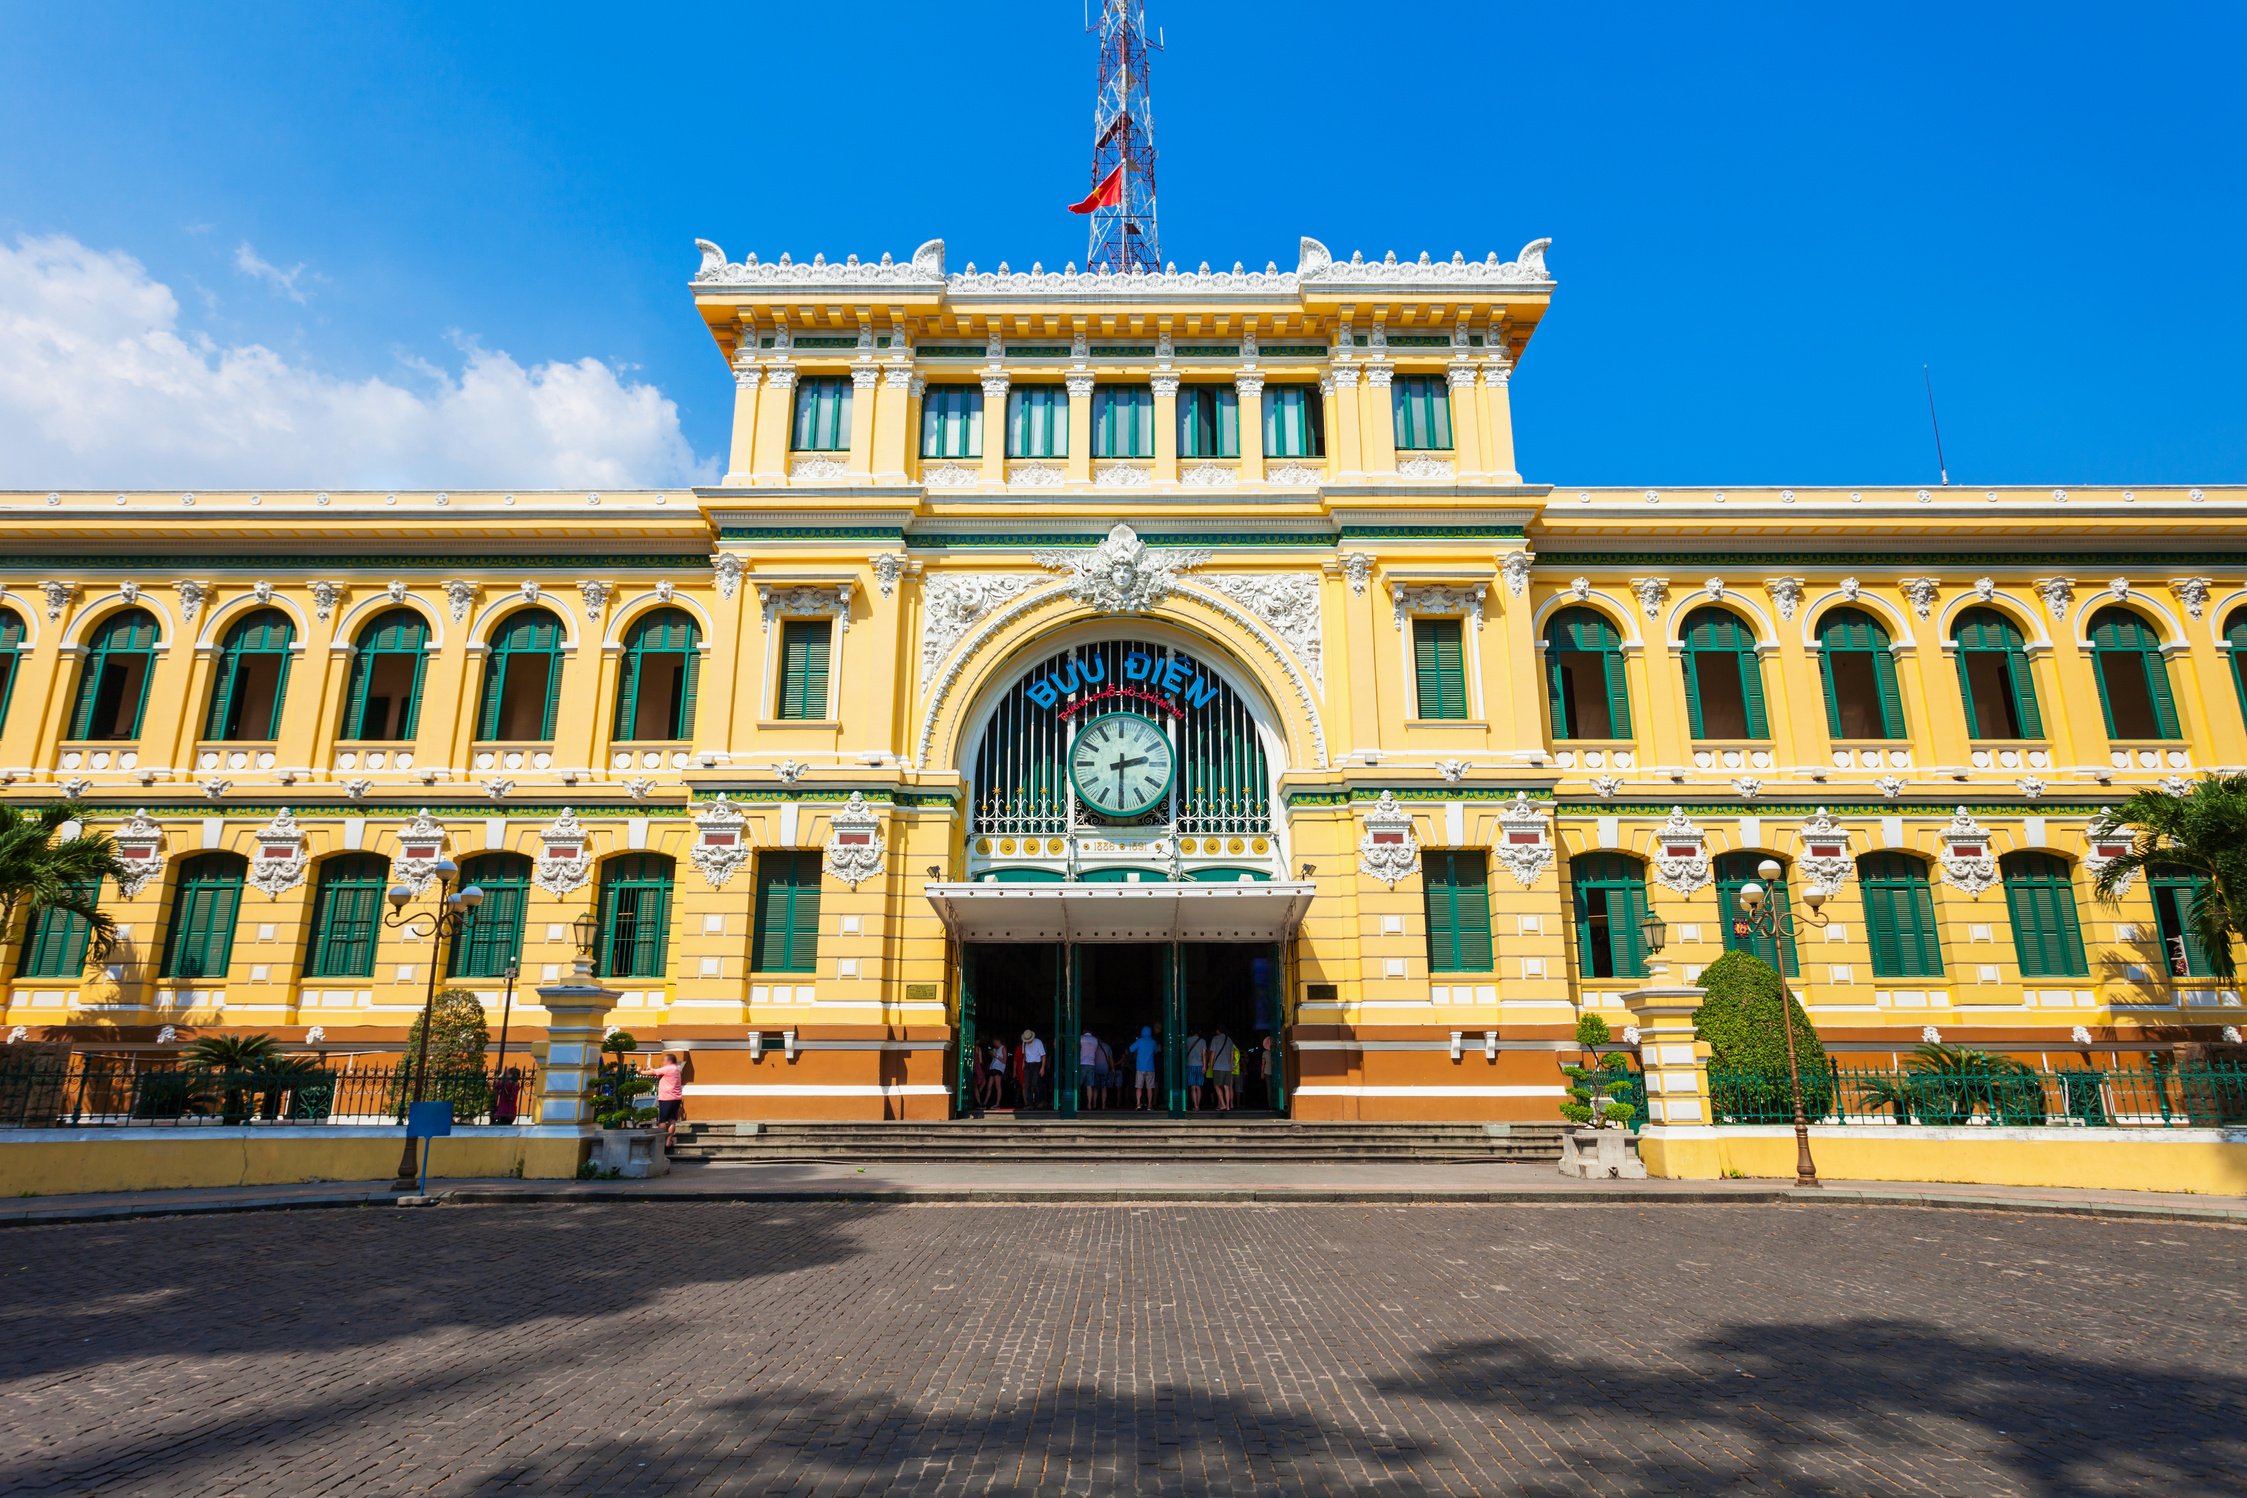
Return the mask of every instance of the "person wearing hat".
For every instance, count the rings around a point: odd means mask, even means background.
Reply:
[[[1020,1055],[1022,1070],[1022,1106],[1028,1109],[1043,1106],[1045,1094],[1047,1063],[1046,1047],[1032,1028],[1022,1031]]]

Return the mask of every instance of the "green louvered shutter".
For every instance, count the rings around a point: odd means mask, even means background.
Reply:
[[[1619,649],[1611,643],[1602,649],[1601,660],[1609,711],[1611,738],[1622,739],[1632,737],[1630,704],[1625,660]]]
[[[2247,608],[2234,612],[2226,629],[2225,638],[2230,647],[2229,655],[2232,673],[2241,708],[2243,719],[2247,719]]]
[[[1979,723],[1969,667],[1969,651],[1962,645],[1955,652],[1954,658],[1966,724],[1970,738],[1986,737]]]
[[[1414,619],[1413,624],[1417,705],[1417,715],[1422,719],[1466,719],[1467,709],[1463,652],[1463,623],[1457,619]]]
[[[174,898],[161,975],[166,978],[225,978],[228,969],[246,863],[239,855],[218,853],[195,856],[183,862]]]
[[[90,938],[90,927],[85,919],[69,911],[52,908],[37,908],[32,912],[20,960],[18,977],[31,978],[79,979],[83,974]],[[96,881],[73,885],[74,893],[89,902],[98,900],[100,884]]]
[[[497,740],[505,674],[509,663],[509,656],[501,650],[494,650],[486,656],[483,694],[478,717],[477,740],[488,742]]]
[[[1478,852],[1431,852],[1423,855],[1424,906],[1431,972],[1489,972],[1493,966],[1486,856]]]
[[[2164,658],[2157,648],[2148,648],[2141,655],[2151,698],[2157,738],[2174,739],[2180,737],[2180,726]]]
[[[782,622],[780,689],[777,714],[780,719],[822,720],[827,713],[830,631],[826,620],[787,620]]]
[[[364,739],[364,720],[369,681],[372,674],[373,657],[363,643],[353,653],[347,689],[347,698],[343,716],[341,737],[347,740]]]
[[[557,641],[549,644],[545,660],[546,684],[539,740],[552,740],[558,705],[562,658]]]
[[[1700,686],[1700,673],[1699,668],[1700,652],[1689,648],[1683,653],[1683,663],[1689,720],[1689,734],[1695,741],[1705,737]]]
[[[454,940],[449,956],[450,977],[489,978],[503,977],[508,964],[520,959],[533,864],[525,855],[510,853],[485,853],[464,861],[461,871],[461,886],[476,885],[486,896],[461,935]]]
[[[638,717],[639,693],[644,652],[636,638],[626,647],[615,707],[612,737],[619,740],[635,739]]]
[[[1872,651],[1872,663],[1879,699],[1884,738],[1897,739],[1907,736],[1897,674],[1893,657],[1888,649],[1884,647]]]
[[[382,860],[370,855],[345,855],[327,859],[321,866],[314,896],[311,927],[305,971],[308,977],[371,977],[374,971],[378,914],[387,870]]]
[[[1829,736],[1837,740],[1843,737],[1839,697],[1834,675],[1834,650],[1829,641],[1820,652],[1820,668],[1826,708]]]
[[[1553,738],[1561,740],[1576,737],[1576,726],[1568,715],[1564,684],[1563,664],[1558,649],[1548,649],[1546,657],[1546,672],[1549,712]]]
[[[2086,977],[2089,969],[2067,863],[2049,854],[2019,853],[2004,860],[2004,883],[2021,972],[2026,977]]]
[[[1889,979],[1940,976],[1942,968],[1930,886],[1924,863],[1908,855],[1893,853],[1868,854],[1860,862],[1860,883],[1863,893],[1875,976]]]
[[[820,857],[816,852],[776,851],[758,854],[756,864],[757,885],[754,941],[755,971],[771,973],[802,973],[815,971],[820,901]]]
[[[697,703],[701,654],[697,636],[690,632],[684,656],[683,683],[676,737],[684,740],[693,738]]]
[[[1733,658],[1739,675],[1744,706],[1746,736],[1753,740],[1767,739],[1769,735],[1760,669],[1760,660],[1753,648],[1743,648],[1734,652]]]
[[[2009,654],[2008,676],[2015,713],[2023,739],[2040,739],[2044,737],[2031,663],[2024,649],[2016,647]]]

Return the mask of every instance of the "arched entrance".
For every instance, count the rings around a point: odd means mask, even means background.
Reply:
[[[964,771],[970,788],[962,882],[930,887],[930,897],[960,946],[956,1106],[1185,1114],[1229,1104],[1233,1110],[1284,1110],[1285,952],[1310,890],[1287,880],[1286,839],[1276,788],[1285,753],[1269,704],[1213,645],[1140,621],[1085,627],[1021,653],[997,672],[970,730]],[[1153,1042],[1153,1085],[1142,1092],[1131,1044],[1144,1030]],[[994,1080],[992,1042],[1004,1044],[1008,1062]],[[1022,1066],[1025,1048],[1045,1064]]]

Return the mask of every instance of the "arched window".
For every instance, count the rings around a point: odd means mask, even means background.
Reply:
[[[411,609],[387,610],[368,623],[356,637],[341,736],[348,740],[411,740],[416,734],[428,634],[424,619]]]
[[[370,977],[374,974],[382,904],[388,873],[387,861],[375,855],[361,853],[333,856],[320,863],[314,898],[305,969],[306,977]]]
[[[1769,738],[1760,672],[1752,631],[1739,616],[1717,608],[1701,608],[1688,615],[1683,626],[1684,650],[1683,659],[1691,732],[1694,739],[1764,739]]]
[[[205,729],[205,739],[262,741],[277,738],[292,651],[293,627],[287,615],[275,608],[249,613],[226,631],[219,653]]]
[[[2177,715],[2157,635],[2141,616],[2116,606],[2095,613],[2090,621],[2093,662],[2110,739],[2177,739],[2180,735]]]
[[[2241,705],[2243,716],[2247,716],[2247,607],[2242,607],[2231,615],[2225,631],[2225,640],[2228,645],[2232,672]]]
[[[1494,968],[1486,853],[1479,851],[1440,852],[1431,850],[1422,854],[1426,926],[1431,972],[1489,972]]]
[[[2001,870],[2020,971],[2024,977],[2086,977],[2089,971],[2068,862],[2054,855],[2040,852],[2015,852],[2001,859]]]
[[[600,974],[611,977],[658,978],[665,976],[674,861],[665,855],[636,854],[611,859],[603,866],[600,894]]]
[[[1643,865],[1635,859],[1615,854],[1582,855],[1569,861],[1580,972],[1585,978],[1637,978],[1646,976],[1642,924],[1648,909]]]
[[[25,634],[23,619],[12,609],[0,608],[0,725],[4,725],[19,667]]]
[[[662,609],[640,617],[627,631],[616,708],[614,737],[621,740],[684,740],[692,737],[700,655],[698,631],[690,616],[677,609]]]
[[[1545,629],[1547,688],[1554,739],[1628,739],[1632,733],[1629,697],[1619,632],[1605,616],[1590,608],[1572,607],[1556,612]]]
[[[1842,607],[1825,614],[1819,625],[1820,654],[1830,736],[1838,740],[1895,739],[1905,737],[1905,725],[1890,638],[1884,627],[1866,611]]]
[[[206,852],[181,860],[164,943],[161,977],[183,979],[222,978],[226,977],[246,871],[246,859],[232,852]]]
[[[479,741],[546,741],[552,737],[560,676],[562,627],[555,615],[543,609],[525,609],[510,616],[492,638],[487,661],[477,736]]]
[[[1962,696],[1970,737],[1978,739],[2041,739],[2043,734],[2034,685],[2023,635],[2010,619],[1993,609],[1975,608],[1961,613],[1953,631]]]
[[[2157,866],[2149,871],[2148,884],[2167,972],[2172,977],[2200,977],[2215,971],[2208,952],[2192,922],[2192,913],[2204,890],[2203,881],[2190,870],[2175,866]]]
[[[1751,935],[1741,929],[1746,923],[1738,898],[1742,886],[1753,879],[1768,891],[1768,903],[1784,914],[1789,908],[1787,896],[1787,875],[1784,868],[1777,879],[1765,880],[1756,870],[1767,854],[1752,851],[1734,851],[1714,859],[1714,870],[1725,949],[1749,952],[1791,977],[1798,973],[1794,944],[1791,936]]]
[[[1940,977],[1942,964],[1927,864],[1918,858],[1898,851],[1867,854],[1857,861],[1875,978]]]
[[[147,611],[135,608],[121,611],[104,620],[90,636],[80,676],[79,691],[71,722],[70,738],[81,740],[131,740],[138,737],[159,635],[156,621]]]
[[[485,895],[462,934],[455,938],[449,957],[449,975],[458,978],[496,978],[504,975],[509,965],[520,961],[533,865],[530,858],[517,853],[495,852],[470,857],[461,866],[460,887],[477,886]]]

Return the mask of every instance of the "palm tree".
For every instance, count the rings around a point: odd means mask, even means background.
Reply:
[[[2182,795],[2144,788],[2102,814],[2089,831],[2094,840],[2129,834],[2131,851],[2105,861],[2094,878],[2094,891],[2101,901],[2114,904],[2127,880],[2160,867],[2178,868],[2195,876],[2196,891],[2184,918],[2218,978],[2234,976],[2233,939],[2247,936],[2247,774],[2203,777]]]
[[[11,929],[19,908],[62,910],[85,921],[89,929],[88,958],[97,962],[107,958],[116,941],[116,922],[97,905],[102,881],[119,879],[127,875],[112,839],[106,834],[81,830],[65,837],[64,827],[82,823],[90,809],[74,802],[31,810],[0,804],[0,933]]]

